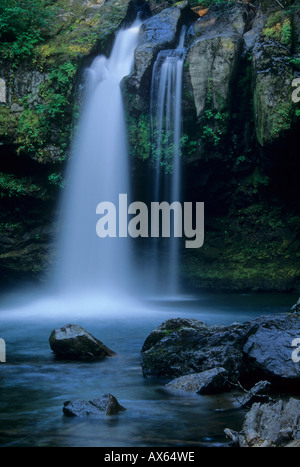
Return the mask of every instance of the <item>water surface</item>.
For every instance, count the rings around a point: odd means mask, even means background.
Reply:
[[[165,394],[162,388],[165,381],[143,378],[140,362],[140,353],[144,340],[152,330],[167,318],[186,317],[199,319],[209,324],[229,324],[235,321],[242,322],[260,315],[288,311],[298,297],[289,295],[246,295],[228,294],[222,295],[157,299],[150,300],[146,303],[122,302],[113,305],[95,300],[88,302],[76,300],[68,309],[54,300],[36,297],[35,301],[23,295],[19,297],[18,306],[16,296],[3,300],[0,312],[0,337],[6,340],[7,362],[0,364],[0,446],[46,446],[131,447],[220,446],[225,442],[224,427],[240,430],[245,412],[233,407],[234,398],[231,394],[211,396]],[[56,360],[49,346],[48,339],[52,330],[70,322],[81,325],[118,354],[100,361],[86,362],[62,361]],[[68,418],[62,413],[63,402],[67,400],[96,398],[108,392],[113,394],[127,410],[115,416],[99,418]]]

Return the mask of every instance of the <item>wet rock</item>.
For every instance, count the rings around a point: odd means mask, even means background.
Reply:
[[[131,99],[131,105],[136,109],[140,110],[147,106],[145,100],[148,95],[148,91],[150,87],[152,72],[152,68],[159,51],[166,49],[174,48],[178,39],[182,24],[190,18],[196,18],[197,16],[189,7],[187,2],[180,2],[176,5],[166,9],[155,15],[143,22],[141,29],[141,37],[140,42],[135,52],[135,65],[133,73],[124,79],[122,85],[125,92],[130,93]]]
[[[298,313],[283,313],[272,315],[263,316],[241,324],[236,323],[229,326],[208,326],[197,320],[176,318],[168,320],[152,331],[145,341],[141,353],[141,361],[144,376],[156,376],[177,377],[194,373],[198,373],[220,367],[224,368],[229,374],[229,379],[255,383],[261,380],[266,380],[289,388],[293,385],[299,385],[300,379],[299,364],[292,361],[292,340],[300,335],[300,317]]]
[[[199,373],[216,367],[220,367],[224,368],[232,374],[239,375],[241,369],[242,357],[242,350],[245,340],[246,331],[242,325],[233,325],[229,327],[221,326],[208,326],[198,320],[177,318],[168,320],[163,323],[150,334],[143,345],[142,352],[142,365],[144,376],[161,376],[176,377],[194,373]]]
[[[294,314],[286,313],[263,318],[255,321],[258,325],[254,325],[250,334],[244,347],[244,354],[249,373],[255,374],[259,374],[271,381],[286,383],[299,381],[300,377],[299,368],[299,364],[292,361],[292,342],[295,338],[300,336],[300,318],[298,314]]]
[[[122,406],[121,406],[117,400],[113,395],[109,394],[105,394],[100,398],[94,399],[90,401],[81,400],[69,401],[64,402],[63,411],[66,416],[76,416],[80,417],[87,416],[93,416],[114,415],[121,411],[127,410]]]
[[[76,359],[85,358],[91,358],[95,357],[102,358],[114,355],[114,352],[107,347],[99,340],[93,336],[83,328],[80,325],[68,324],[69,325],[53,330],[49,338],[49,343],[52,350],[56,355],[62,358],[72,358]]]
[[[289,445],[294,442],[298,445],[300,438],[300,400],[291,397],[289,400],[280,400],[273,403],[255,403],[247,414],[245,418],[241,432],[237,433],[226,428],[225,432],[233,441],[238,442],[239,447],[280,447]]]
[[[212,394],[222,392],[225,390],[226,386],[228,373],[224,368],[215,368],[202,372],[189,375],[182,376],[175,379],[164,386],[165,390],[185,392],[191,392],[199,394]]]

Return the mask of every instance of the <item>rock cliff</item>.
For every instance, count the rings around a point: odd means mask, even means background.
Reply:
[[[64,185],[64,169],[69,156],[70,143],[80,108],[84,69],[98,53],[109,54],[116,30],[133,21],[137,14],[143,21],[140,44],[136,50],[134,71],[122,83],[128,130],[135,193],[139,199],[146,199],[145,183],[151,176],[151,156],[150,95],[152,67],[160,50],[176,47],[182,25],[187,26],[182,109],[183,192],[184,200],[205,201],[205,244],[199,251],[182,251],[181,274],[186,283],[197,288],[216,288],[224,290],[296,290],[299,286],[299,212],[297,182],[299,163],[297,148],[300,109],[296,83],[299,76],[300,37],[299,8],[295,2],[286,0],[281,6],[273,0],[256,1],[250,4],[238,1],[216,2],[209,0],[173,3],[136,0],[77,1],[57,0],[48,5],[50,19],[41,39],[23,54],[13,55],[13,48],[3,50],[4,36],[0,52],[0,132],[1,152],[0,169],[1,213],[0,268],[2,279],[22,277],[45,277],[51,266],[56,251],[51,248],[53,235],[57,229],[55,222],[57,200]]]

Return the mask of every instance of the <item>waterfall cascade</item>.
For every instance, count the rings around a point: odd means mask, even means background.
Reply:
[[[152,189],[152,196],[154,201],[181,202],[181,151],[180,146],[182,129],[181,114],[182,80],[183,65],[186,52],[184,46],[186,27],[184,26],[181,31],[179,42],[176,49],[160,51],[153,68],[151,92],[151,114],[153,145],[154,146],[153,157],[155,177]],[[163,285],[164,293],[173,295],[179,292],[179,251],[180,247],[179,238],[175,237],[175,226],[163,255],[157,241],[153,243],[154,262],[154,276],[158,277],[158,271],[162,272],[166,279]]]
[[[62,291],[72,293],[88,291],[107,294],[127,289],[131,271],[130,240],[126,238],[99,238],[96,234],[96,207],[100,202],[107,201],[113,203],[117,206],[119,193],[130,194],[126,132],[120,83],[123,78],[130,73],[134,62],[134,51],[138,43],[139,31],[139,24],[135,23],[131,28],[120,31],[117,35],[110,58],[98,56],[87,71],[85,103],[74,142],[72,155],[67,176],[67,186],[61,206],[62,218],[62,230],[59,244],[58,267],[55,280]]]

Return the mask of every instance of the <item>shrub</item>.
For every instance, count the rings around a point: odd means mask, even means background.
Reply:
[[[45,0],[6,0],[0,2],[0,58],[16,59],[30,56],[35,45],[43,40],[46,35],[51,17],[50,11],[46,6]]]

